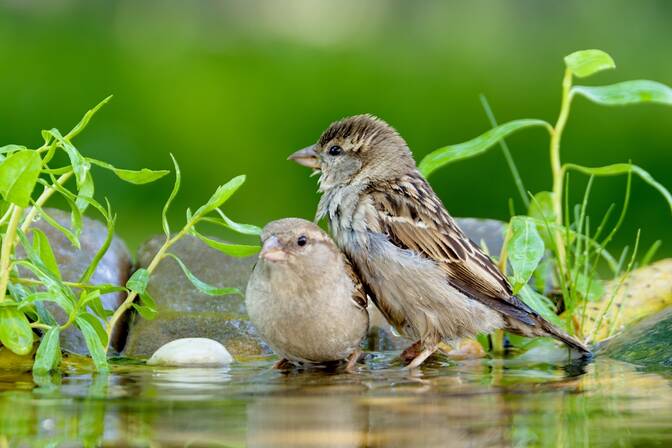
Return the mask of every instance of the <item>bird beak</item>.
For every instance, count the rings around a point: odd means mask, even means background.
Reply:
[[[310,146],[302,149],[292,154],[288,158],[288,160],[292,160],[299,164],[316,170],[320,170],[320,161],[318,155],[315,150],[315,144]]]
[[[270,236],[264,243],[262,249],[259,256],[265,260],[274,262],[279,261],[283,261],[287,259],[287,253],[283,250],[282,246],[279,241],[275,236]]]

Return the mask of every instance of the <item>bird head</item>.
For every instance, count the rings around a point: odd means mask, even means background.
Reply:
[[[292,154],[289,159],[320,172],[320,190],[325,191],[335,187],[373,180],[383,180],[407,173],[415,169],[415,163],[407,144],[394,128],[382,120],[374,116],[366,114],[345,118],[330,125],[320,137],[317,143]]]
[[[271,222],[264,227],[261,237],[262,247],[259,257],[262,262],[271,266],[288,266],[292,268],[300,267],[303,272],[312,273],[329,268],[334,262],[334,257],[340,253],[329,236],[315,224],[306,220],[297,218],[287,218]]]

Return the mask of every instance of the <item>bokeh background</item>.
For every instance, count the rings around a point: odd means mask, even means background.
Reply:
[[[219,185],[238,173],[248,174],[248,184],[224,207],[233,219],[258,224],[286,216],[313,217],[317,200],[316,183],[306,170],[285,160],[288,153],[314,142],[331,120],[367,111],[388,120],[407,139],[418,160],[433,149],[472,138],[490,128],[478,97],[486,94],[500,122],[518,118],[540,118],[554,122],[558,113],[563,56],[577,49],[600,48],[614,56],[618,69],[591,77],[585,83],[602,84],[646,77],[672,85],[672,2],[660,1],[430,1],[340,0],[216,1],[0,0],[0,143],[41,144],[40,130],[55,127],[67,132],[86,110],[111,93],[115,96],[75,142],[82,152],[126,168],[170,168],[169,152],[181,162],[184,187],[173,208],[173,220],[181,220],[187,207],[199,207]],[[576,99],[563,143],[563,160],[592,165],[632,160],[672,189],[672,108],[654,105],[606,108]],[[430,181],[454,216],[509,218],[508,199],[512,197],[519,212],[523,208],[499,148],[481,157],[446,167],[434,175]],[[108,196],[118,213],[118,231],[133,248],[160,229],[160,209],[172,186],[170,177],[148,186],[128,186],[101,170],[97,172],[97,197]],[[630,213],[615,245],[627,245],[641,227],[645,246],[657,239],[665,241],[659,256],[672,255],[672,217],[663,197],[635,178]],[[547,135],[539,129],[514,135],[508,141],[528,190],[550,189]],[[622,202],[625,178],[599,179],[591,203],[595,223],[611,202]],[[571,189],[577,196],[585,179],[576,174]]]

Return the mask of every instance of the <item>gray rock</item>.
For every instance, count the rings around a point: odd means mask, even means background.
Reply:
[[[149,280],[148,291],[156,302],[158,314],[154,320],[148,321],[137,315],[132,316],[125,348],[123,354],[129,357],[143,357],[151,355],[161,346],[175,339],[194,337],[206,337],[222,343],[236,356],[254,355],[268,352],[268,347],[261,341],[246,314],[243,297],[236,295],[217,297],[209,296],[198,291],[185,276],[176,262],[171,257],[161,261]],[[211,248],[193,236],[186,236],[174,245],[170,252],[179,257],[198,278],[210,284],[220,287],[237,287],[243,292],[256,260],[256,256],[241,258],[231,257]],[[139,267],[146,267],[165,240],[165,236],[157,236],[144,243],[137,254]]]
[[[623,332],[601,344],[598,353],[620,360],[644,366],[653,369],[663,369],[668,371],[672,366],[672,306],[630,327]]]
[[[42,219],[35,222],[32,227],[42,230],[46,235],[51,245],[63,279],[70,282],[77,282],[105,241],[107,234],[106,226],[102,223],[84,216],[82,223],[82,231],[79,239],[81,248],[75,248],[65,236]],[[131,270],[131,258],[127,247],[121,239],[115,236],[107,252],[100,262],[91,279],[91,283],[107,283],[119,285],[125,285]],[[88,353],[83,336],[79,330],[73,326],[64,331],[61,336],[61,347],[66,351],[81,354]],[[48,208],[44,210],[61,225],[70,229],[70,213],[62,210]],[[109,310],[115,310],[121,303],[124,297],[123,293],[111,293],[102,296],[103,306]],[[113,333],[111,347],[116,350],[120,349],[126,332],[125,322],[121,321]],[[56,320],[62,323],[66,321],[67,317],[64,311],[54,303],[47,302],[46,306]]]
[[[503,245],[507,222],[491,219],[469,218],[456,218],[457,224],[471,240],[480,246],[485,245],[489,254],[497,257],[500,253]]]
[[[213,367],[227,365],[233,362],[233,358],[224,346],[218,342],[211,339],[203,338],[183,338],[169,342],[158,349],[147,362],[148,365],[163,366],[190,367]]]
[[[222,343],[236,356],[252,355],[269,352],[267,345],[258,337],[256,331],[247,318],[243,298],[238,296],[213,297],[200,293],[186,278],[175,261],[171,259],[164,259],[150,278],[149,292],[157,303],[158,314],[155,320],[148,321],[135,314],[131,319],[129,332],[123,354],[130,357],[145,357],[153,353],[161,346],[177,338],[198,337],[207,337]],[[178,242],[171,251],[182,259],[192,272],[203,281],[219,287],[237,287],[244,291],[257,256],[242,258],[229,257],[207,246],[195,237],[187,236]],[[499,253],[503,242],[503,231],[505,224],[499,221],[468,218],[456,220],[469,237],[477,243],[485,242],[491,253]],[[392,333],[387,325],[379,319],[373,319],[377,324],[373,326],[365,347],[370,350],[401,349],[408,345],[408,341]],[[147,267],[165,240],[165,236],[157,236],[144,243],[138,253],[138,266]]]

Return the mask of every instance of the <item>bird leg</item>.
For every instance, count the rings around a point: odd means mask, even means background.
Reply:
[[[345,369],[346,372],[352,373],[355,371],[355,367],[357,362],[359,358],[362,353],[361,349],[357,348],[347,359],[347,363]]]
[[[422,350],[422,345],[420,339],[410,346],[403,351],[400,355],[400,357],[405,364],[408,364],[419,355]]]
[[[437,350],[437,345],[432,345],[427,347],[426,347],[407,365],[407,369],[414,369],[418,367]]]
[[[288,369],[291,367],[291,363],[287,359],[283,358],[279,360],[273,365],[273,369],[284,370]]]

